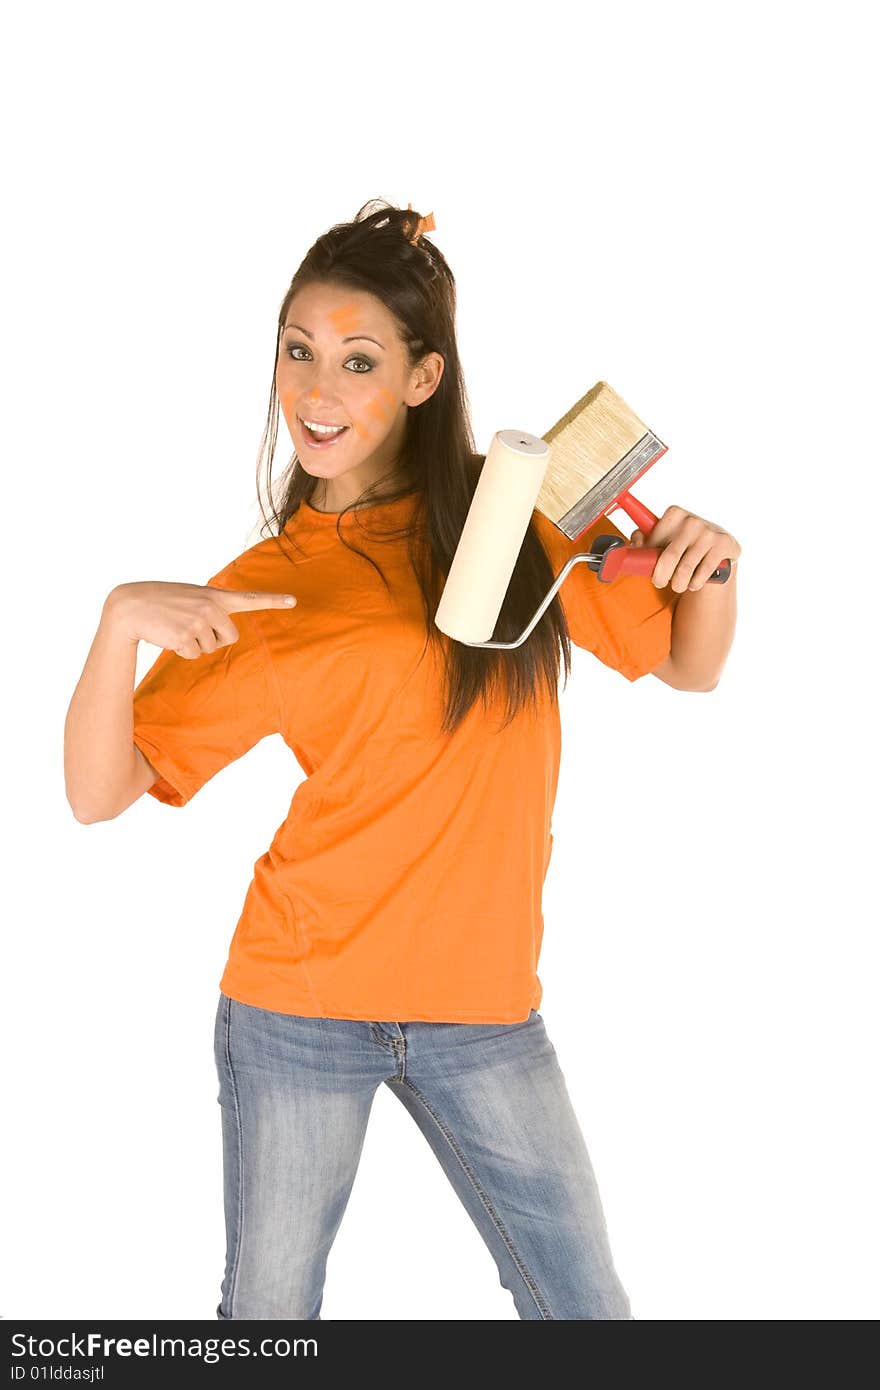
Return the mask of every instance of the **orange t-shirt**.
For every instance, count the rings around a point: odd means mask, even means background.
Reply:
[[[191,661],[164,649],[134,691],[134,741],[161,776],[149,793],[167,805],[182,806],[215,774],[269,734],[280,733],[306,774],[268,850],[256,862],[219,988],[235,1000],[283,1013],[359,1019],[502,1023],[524,1021],[543,996],[537,966],[543,933],[542,890],[552,848],[551,823],[561,748],[559,710],[545,690],[503,730],[503,694],[486,707],[478,700],[453,735],[440,732],[444,695],[442,658],[427,641],[421,597],[404,539],[378,534],[410,519],[416,496],[412,495],[345,515],[341,524],[349,543],[375,557],[392,588],[389,594],[370,562],[346,548],[336,533],[338,513],[322,513],[304,502],[286,526],[304,553],[271,537],[254,545],[206,582],[223,587],[295,593],[295,608],[234,612],[238,641]],[[633,681],[661,663],[670,651],[672,595],[639,575],[601,584],[586,564],[577,564],[559,589],[574,642]],[[621,533],[605,518],[572,543],[536,510],[532,515],[554,573],[597,532]]]

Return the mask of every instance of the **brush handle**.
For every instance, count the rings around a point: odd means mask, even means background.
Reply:
[[[659,519],[642,503],[629,492],[623,492],[614,505],[624,510],[637,527],[647,535]]]
[[[614,505],[624,510],[637,527],[647,536],[659,519],[642,503],[629,492],[623,492]],[[650,574],[660,550],[635,547],[626,553],[628,557],[615,565],[615,573],[626,573]],[[726,582],[731,572],[731,564],[729,559],[725,559],[709,577],[708,582]],[[634,557],[640,553],[653,557],[651,564],[646,566],[634,563]]]

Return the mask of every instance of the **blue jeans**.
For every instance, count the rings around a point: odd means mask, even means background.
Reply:
[[[420,1127],[495,1260],[502,1286],[510,1291],[520,1319],[632,1319],[629,1300],[614,1267],[594,1172],[557,1058],[539,1012],[513,1024],[393,1022],[311,1017],[268,1011],[221,995],[216,1015],[215,1050],[222,1115],[226,1266],[217,1318],[320,1320],[327,1258],[352,1189],[375,1091],[385,1082]]]

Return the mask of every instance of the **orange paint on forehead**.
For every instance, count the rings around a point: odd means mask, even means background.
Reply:
[[[355,303],[343,305],[329,313],[326,317],[340,335],[350,335],[357,328],[362,326],[362,311]]]

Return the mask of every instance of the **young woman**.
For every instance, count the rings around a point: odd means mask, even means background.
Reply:
[[[68,719],[67,792],[80,820],[114,817],[145,791],[169,806],[183,806],[217,772],[269,734],[280,732],[306,774],[267,852],[257,861],[220,984],[215,1036],[223,1135],[227,1259],[217,1316],[226,1319],[319,1319],[327,1257],[353,1185],[374,1093],[385,1082],[418,1123],[489,1248],[521,1319],[631,1319],[630,1302],[614,1265],[590,1158],[538,1006],[543,886],[552,846],[551,819],[560,759],[559,654],[570,672],[570,639],[634,681],[649,672],[681,690],[710,690],[718,680],[733,634],[736,583],[704,586],[715,565],[740,553],[732,536],[678,507],[668,508],[649,538],[664,549],[652,575],[603,586],[586,566],[576,566],[526,644],[504,653],[449,643],[432,621],[483,461],[474,448],[454,330],[455,281],[443,257],[423,234],[434,222],[402,209],[367,204],[351,223],[334,226],[311,247],[281,303],[268,424],[270,479],[280,405],[296,449],[267,535],[202,585],[145,581],[114,588]],[[495,632],[505,641],[521,633],[568,556],[590,539],[571,544],[535,510]],[[134,654],[141,639],[164,648],[132,696]]]

